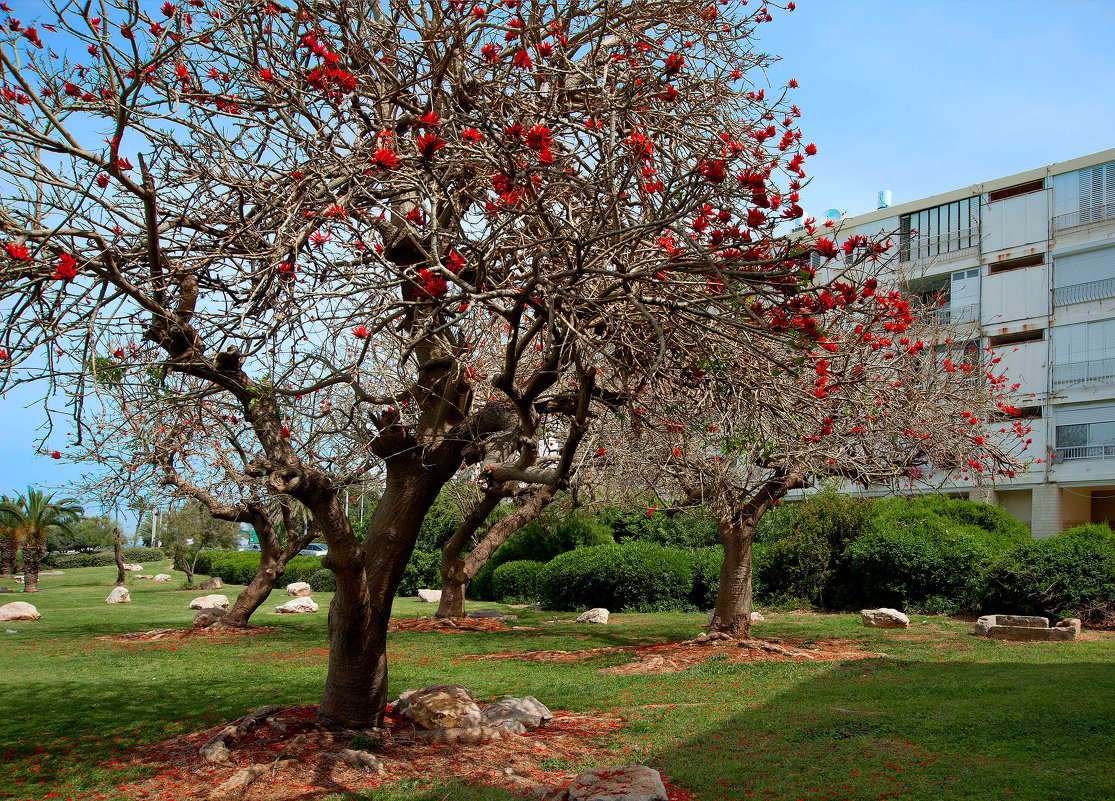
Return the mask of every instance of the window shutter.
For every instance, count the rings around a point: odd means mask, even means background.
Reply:
[[[1102,403],[1071,405],[1054,407],[1054,419],[1057,426],[1084,424],[1106,422],[1115,420],[1115,403]]]
[[[1059,288],[1115,278],[1115,247],[1107,247],[1095,250],[1056,257],[1054,261],[1054,287]]]

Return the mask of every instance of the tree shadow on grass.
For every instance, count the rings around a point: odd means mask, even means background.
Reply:
[[[663,769],[675,784],[696,792],[703,801],[719,799],[961,799],[1063,799],[1109,801],[1115,794],[1109,759],[1115,751],[1115,664],[939,663],[884,659],[837,664],[814,674],[748,711],[722,715],[711,710],[703,720],[695,717],[691,735],[678,744],[664,744],[649,760]]]

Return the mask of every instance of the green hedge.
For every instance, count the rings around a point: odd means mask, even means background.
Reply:
[[[440,568],[441,556],[440,552],[419,550],[415,549],[405,569],[399,586],[396,592],[396,596],[415,596],[419,588],[438,589],[441,585]]]
[[[322,569],[313,573],[310,577],[308,582],[314,592],[336,592],[336,581],[334,573],[328,569]]]
[[[53,553],[45,555],[40,563],[42,568],[55,569],[72,569],[88,567],[106,567],[115,564],[115,558],[113,553],[98,552],[94,553],[75,553],[71,554]]]
[[[982,609],[987,613],[1008,613],[1036,614],[1055,618],[1078,617],[1090,625],[1115,625],[1115,534],[1108,525],[1091,524],[1074,528],[1044,540],[1030,540],[1002,556],[988,571]]]
[[[690,600],[693,605],[702,610],[711,610],[715,605],[719,588],[720,572],[724,556],[724,550],[722,546],[698,549],[692,556],[694,569]],[[753,594],[756,594],[756,584],[753,580]]]
[[[550,608],[566,610],[599,607],[623,611],[645,611],[690,608],[694,573],[694,558],[692,552],[637,542],[621,545],[604,545],[578,549],[561,554],[548,562],[543,572],[542,587],[544,600]]]
[[[498,601],[504,603],[534,603],[542,599],[542,576],[546,563],[534,560],[516,560],[500,565],[493,573],[492,582],[493,594]]]
[[[218,576],[224,583],[241,585],[250,583],[258,571],[261,559],[259,552],[202,551],[197,560],[196,571],[200,575]],[[294,556],[288,563],[283,574],[278,577],[275,587],[284,587],[293,582],[308,582],[311,576],[322,569],[320,556]]]

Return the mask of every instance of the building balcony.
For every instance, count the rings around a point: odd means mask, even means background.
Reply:
[[[1115,202],[1099,205],[1085,207],[1077,211],[1059,215],[1053,217],[1053,230],[1057,231],[1109,220],[1115,219]]]
[[[931,263],[947,263],[977,256],[979,248],[980,232],[978,226],[941,234],[925,236],[921,235],[909,236],[900,241],[899,262],[924,264]]]
[[[1115,459],[1115,444],[1097,444],[1090,445],[1067,447],[1059,447],[1055,449],[1055,457],[1060,461],[1087,459]]]
[[[1054,306],[1063,306],[1105,299],[1115,297],[1115,279],[1105,279],[1071,285],[1054,289],[1053,300]]]
[[[978,324],[980,320],[980,304],[971,304],[957,307],[950,306],[941,308],[923,310],[921,316],[928,324],[947,325],[969,325]]]
[[[1115,358],[1060,364],[1055,364],[1053,371],[1053,388],[1063,388],[1115,382]]]

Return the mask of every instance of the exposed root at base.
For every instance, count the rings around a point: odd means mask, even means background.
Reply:
[[[258,636],[267,635],[277,631],[277,627],[248,625],[241,627],[229,627],[216,629],[212,627],[180,629],[159,629],[99,637],[98,640],[114,643],[152,642],[169,643],[200,640],[215,641],[246,636]]]

